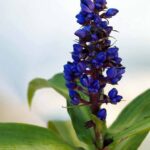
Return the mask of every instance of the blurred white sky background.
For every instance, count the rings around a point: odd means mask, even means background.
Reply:
[[[42,77],[49,78],[54,74],[63,70],[63,65],[71,58],[70,53],[72,50],[72,45],[76,37],[73,34],[79,27],[76,22],[75,16],[79,11],[79,0],[5,0],[0,0],[0,100],[1,108],[0,121],[16,121],[33,123],[45,126],[45,122],[43,121],[53,118],[61,118],[66,119],[68,116],[65,110],[60,107],[65,104],[65,100],[53,91],[45,90],[40,91],[34,98],[38,101],[34,102],[32,114],[28,109],[26,101],[26,91],[28,82],[35,77]],[[113,111],[113,116],[108,115],[109,125],[117,115],[128,102],[137,95],[150,87],[150,41],[149,43],[150,35],[150,21],[149,17],[150,13],[150,0],[128,0],[124,1],[108,0],[108,6],[117,8],[121,11],[116,17],[112,18],[111,25],[121,33],[115,33],[114,36],[118,39],[117,44],[120,49],[120,54],[124,61],[123,62],[127,68],[127,72],[123,79],[118,87],[123,95],[128,101],[122,103],[117,106],[110,106],[109,113]],[[15,113],[14,104],[22,108],[20,109],[15,109],[20,113]],[[27,119],[20,118],[23,114]],[[2,117],[5,112],[6,118]],[[7,115],[7,109],[10,110]],[[2,103],[5,99],[6,103]],[[13,113],[10,116],[9,113]],[[37,117],[38,114],[41,117]]]

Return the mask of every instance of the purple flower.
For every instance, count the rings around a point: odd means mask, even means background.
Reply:
[[[114,8],[111,8],[107,10],[105,14],[105,17],[110,18],[116,15],[119,11],[118,10]]]
[[[82,3],[81,4],[81,10],[84,12],[88,13],[92,13],[93,12],[89,7]]]
[[[111,47],[113,48],[109,48],[107,52],[107,56],[110,58],[113,58],[111,59],[118,57],[118,50],[120,50],[116,47]]]
[[[82,25],[83,24],[87,21],[86,20],[85,16],[81,13],[80,12],[77,16],[76,14],[77,22]]]
[[[80,80],[81,84],[85,87],[90,87],[90,86],[93,81],[93,80],[89,75],[88,77],[85,73],[83,76],[81,76]]]
[[[100,109],[97,114],[98,118],[101,118],[99,119],[104,121],[106,118],[107,114],[106,109],[102,108],[104,109]]]
[[[90,10],[94,10],[94,3],[90,0],[81,0],[81,3],[85,4]]]
[[[117,70],[114,66],[113,68],[109,68],[106,73],[107,73],[107,77],[111,79],[115,78],[117,75]]]
[[[77,64],[77,68],[78,72],[82,73],[86,70],[87,66],[86,67],[86,62],[80,62]]]
[[[105,52],[101,52],[97,54],[97,59],[101,62],[103,63],[106,59],[106,53]]]
[[[117,89],[113,88],[110,92],[109,90],[108,96],[109,95],[110,100],[112,104],[116,104],[121,101],[122,97],[123,96],[118,95],[118,93]]]
[[[102,5],[106,5],[107,4],[106,0],[95,0],[95,3],[98,3]]]
[[[120,79],[122,78],[122,74],[126,73],[125,72],[125,68],[124,67],[120,68],[119,68],[111,67],[113,68],[109,68],[106,73],[107,75],[108,80],[113,84],[117,84]]]
[[[75,91],[74,90],[70,90],[69,93],[70,98],[71,96],[71,103],[75,105],[78,105],[80,102],[80,98],[79,94]]]
[[[74,44],[73,47],[75,53],[79,53],[82,52],[83,48],[80,44]]]
[[[88,89],[89,92],[92,93],[97,93],[100,89],[101,85],[100,87],[100,83],[99,80],[93,80],[93,81],[90,85]]]
[[[83,29],[80,29],[76,31],[75,34],[77,36],[80,38],[85,38],[88,34],[87,30]]]
[[[108,19],[114,16],[118,13],[118,10],[114,8],[107,9],[106,3],[107,4],[106,0],[81,0],[81,9],[79,13],[76,17],[78,23],[83,26],[74,33],[78,37],[77,42],[73,46],[72,58],[73,60],[72,62],[68,62],[64,67],[64,77],[66,81],[66,85],[69,91],[71,105],[85,104],[89,103],[91,107],[91,112],[95,115],[100,119],[104,121],[107,114],[106,109],[100,107],[105,103],[116,104],[122,100],[122,96],[118,95],[118,91],[114,88],[107,94],[104,89],[107,84],[115,85],[120,81],[122,77],[125,72],[125,68],[121,63],[122,59],[119,56],[119,48],[111,45],[110,35],[113,31],[113,27],[109,25]],[[83,98],[88,96],[88,100]]]

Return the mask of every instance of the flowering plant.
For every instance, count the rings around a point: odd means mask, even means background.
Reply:
[[[109,24],[109,19],[116,15],[119,11],[114,8],[107,8],[107,4],[106,0],[81,0],[81,10],[76,17],[78,22],[82,27],[75,32],[75,35],[79,38],[73,46],[72,59],[74,60],[64,65],[64,73],[60,73],[48,80],[40,78],[36,78],[30,82],[28,90],[28,100],[30,107],[34,95],[37,90],[44,88],[52,88],[66,98],[67,108],[71,121],[49,121],[48,125],[48,129],[29,125],[17,124],[0,124],[0,149],[2,145],[7,150],[14,146],[18,150],[32,149],[37,150],[81,150],[137,150],[140,145],[150,130],[150,111],[149,107],[150,101],[150,90],[148,90],[136,98],[126,106],[112,125],[108,129],[106,120],[107,112],[103,105],[110,103],[114,105],[118,104],[123,98],[113,86],[107,94],[105,88],[108,84],[112,86],[116,85],[121,80],[122,76],[125,72],[125,67],[121,64],[122,60],[119,56],[118,52],[119,50],[110,39],[113,38],[110,32],[117,32]],[[7,142],[9,138],[11,141]]]
[[[106,109],[99,109],[103,103],[109,103],[116,104],[122,100],[122,96],[118,95],[118,92],[116,88],[111,89],[107,96],[104,92],[104,87],[108,84],[116,85],[121,78],[122,78],[122,74],[125,72],[125,68],[121,64],[122,59],[119,57],[118,52],[119,49],[109,40],[111,31],[114,31],[112,26],[109,26],[109,22],[108,19],[117,14],[118,10],[113,8],[107,9],[106,4],[107,4],[105,0],[97,0],[93,2],[90,0],[81,0],[81,9],[80,13],[76,17],[78,23],[82,25],[82,28],[76,31],[75,35],[79,37],[78,43],[73,45],[74,50],[72,53],[73,62],[68,62],[64,67],[64,76],[66,80],[66,85],[69,90],[69,94],[71,99],[71,103],[74,105],[82,104],[85,105],[90,105],[91,111],[94,115],[97,115],[100,119],[104,121],[106,117]],[[88,97],[88,101],[84,99],[84,98],[80,93],[84,94]]]

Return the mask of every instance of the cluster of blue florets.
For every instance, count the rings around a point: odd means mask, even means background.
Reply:
[[[79,39],[77,43],[73,45],[73,49],[72,56],[73,61],[67,63],[64,67],[64,76],[66,81],[66,85],[69,90],[69,94],[73,105],[77,105],[81,104],[90,106],[93,114],[97,115],[101,120],[105,120],[106,116],[106,109],[100,107],[104,103],[109,103],[116,104],[122,100],[122,96],[118,95],[118,91],[114,88],[107,94],[104,93],[104,87],[108,84],[114,85],[118,83],[122,77],[123,73],[125,72],[125,68],[121,64],[122,59],[118,55],[118,48],[111,43],[110,39],[110,35],[113,30],[113,27],[109,25],[108,19],[114,16],[118,13],[118,10],[114,8],[107,9],[106,4],[107,4],[106,0],[81,0],[81,9],[80,13],[76,17],[78,23],[83,26],[74,33]],[[84,99],[86,95],[88,98]]]

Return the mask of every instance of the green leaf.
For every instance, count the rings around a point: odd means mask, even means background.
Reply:
[[[103,121],[98,118],[96,117],[98,116],[92,115],[91,114],[91,118],[93,122],[94,122],[96,126],[96,130],[102,134],[104,137],[105,132],[107,129],[105,121]]]
[[[79,150],[79,149],[68,144],[59,137],[59,135],[55,134],[52,130],[48,130],[48,129],[35,126],[31,125],[22,124],[10,123],[1,123],[0,126],[0,149],[5,150],[15,149],[16,150],[59,150]]]
[[[48,80],[50,87],[52,87],[54,89],[63,96],[67,99],[69,98],[68,91],[68,90],[65,85],[65,81],[64,78],[63,73],[59,73],[55,75],[50,79]]]
[[[90,116],[90,112],[89,112],[88,108],[84,107],[76,107],[74,108],[68,109],[68,112],[71,118],[73,125],[74,128],[76,132],[79,139],[84,142],[89,144],[93,144],[94,138],[94,132],[92,127],[92,129],[88,129],[85,127],[85,123],[90,120],[91,120]],[[71,105],[69,101],[67,102],[67,106],[70,106]]]
[[[129,127],[125,129],[121,132],[115,135],[114,138],[115,141],[121,141],[127,138],[137,134],[145,132],[150,131],[150,118],[145,118],[145,119],[140,121],[136,124],[132,125],[134,126],[129,126]]]
[[[84,142],[93,145],[94,135],[93,129],[86,129],[85,127],[85,123],[91,119],[90,116],[91,113],[89,108],[87,107],[78,107],[70,108],[68,107],[72,106],[70,102],[68,94],[68,90],[65,85],[65,81],[62,73],[56,75],[51,79],[49,81],[50,86],[53,88],[67,99],[67,105],[68,109],[67,109],[72,121],[73,126],[76,132],[79,139]],[[91,149],[92,150],[92,146],[93,147],[92,145]]]
[[[65,81],[62,73],[58,73],[60,74],[57,74],[49,80],[39,79],[32,80],[29,85],[28,92],[28,99],[29,105],[31,104],[33,97],[36,91],[42,88],[49,87],[53,88],[54,89],[59,93],[66,98],[67,102],[67,109],[72,121],[73,126],[79,139],[84,142],[89,144],[90,146],[91,144],[91,150],[92,150],[94,146],[93,144],[94,138],[94,134],[93,129],[86,129],[85,124],[87,121],[91,120],[90,115],[91,113],[89,108],[87,107],[80,107],[68,108],[72,105],[71,104],[69,99],[68,90],[65,85]]]
[[[44,79],[40,78],[37,78],[33,80],[29,83],[28,91],[27,96],[28,94],[28,102],[29,106],[31,106],[33,97],[36,91],[43,88],[47,88],[50,87],[48,81]]]
[[[145,138],[147,134],[140,133],[136,135],[134,135],[132,136],[127,138],[127,139],[124,140],[116,146],[115,145],[115,150],[128,150],[126,149],[130,150],[132,147],[132,150],[137,150],[141,143],[142,143],[143,139],[145,139]]]
[[[101,150],[103,147],[103,139],[104,141],[103,137],[105,136],[106,129],[107,130],[105,121],[103,121],[98,118],[96,117],[98,116],[92,115],[91,114],[91,118],[95,125],[95,129],[96,135],[99,135],[99,137],[97,137],[96,142],[97,148],[98,146]]]
[[[71,121],[49,121],[48,124],[48,128],[53,130],[56,133],[60,135],[63,139],[63,140],[72,145],[80,147],[80,146],[85,148],[86,149],[89,147],[78,139],[73,127]]]
[[[123,145],[119,143],[121,143],[130,137],[136,136],[140,136],[143,134],[141,133],[149,132],[150,130],[150,118],[145,118],[145,119],[140,121],[136,124],[130,127],[129,125],[129,127],[125,129],[121,132],[113,136],[114,141],[115,141],[112,145],[112,147],[115,146],[115,150],[126,150],[127,148],[130,149],[131,147],[128,143],[128,145],[123,144]],[[138,148],[134,145],[132,144],[136,144],[131,142],[129,143],[133,145],[132,148],[133,150],[133,146],[135,150]]]
[[[109,129],[108,132],[109,133],[116,139],[114,140],[118,140],[117,136],[118,137],[122,139],[123,137],[124,139],[125,134],[124,131],[126,131],[126,138],[119,143],[119,145],[115,146],[115,144],[112,144],[111,149],[118,150],[124,150],[128,149],[137,150],[137,149],[140,145],[144,139],[147,135],[150,129],[150,120],[149,122],[150,112],[150,108],[149,110],[150,102],[150,90],[148,90],[136,98],[124,109],[116,120]],[[146,124],[142,124],[143,122]],[[139,131],[140,132],[142,133],[139,134]],[[137,132],[138,134],[136,135]],[[147,117],[148,119],[146,119]],[[141,128],[140,127],[141,124]],[[122,138],[120,137],[122,136]]]

